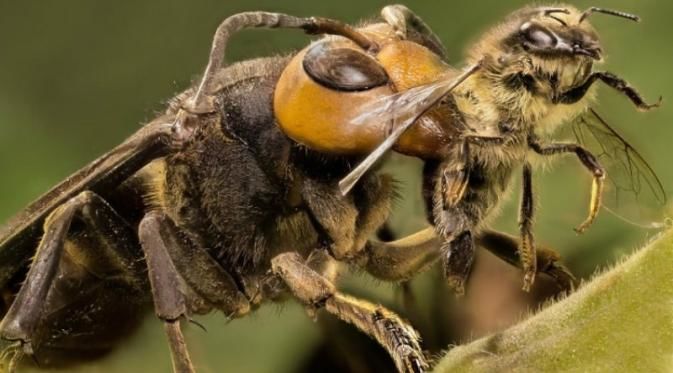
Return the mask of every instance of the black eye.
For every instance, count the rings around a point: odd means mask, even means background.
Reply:
[[[527,22],[522,25],[520,29],[520,33],[524,41],[524,44],[530,47],[533,47],[541,49],[552,48],[557,45],[557,39],[552,33],[545,29],[537,25],[532,24]]]

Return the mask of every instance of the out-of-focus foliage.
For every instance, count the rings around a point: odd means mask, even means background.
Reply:
[[[212,35],[217,24],[228,15],[245,10],[267,10],[332,17],[351,22],[375,16],[386,2],[373,0],[307,1],[292,0],[107,2],[78,0],[63,2],[28,1],[0,2],[0,221],[4,221],[52,185],[126,137],[163,107],[162,102],[186,87],[204,69]],[[597,15],[592,21],[599,31],[608,57],[604,68],[625,77],[651,100],[663,94],[664,107],[648,114],[637,113],[624,98],[603,87],[599,92],[599,111],[635,145],[652,164],[669,192],[673,183],[669,140],[673,135],[673,109],[668,100],[673,98],[673,75],[670,71],[673,54],[670,16],[673,4],[651,0],[638,1],[617,0],[609,2],[609,7],[637,13],[644,19],[640,25]],[[208,327],[207,334],[193,327],[186,334],[200,371],[294,372],[327,336],[294,305],[286,305],[281,313],[270,305],[251,317],[226,324],[221,314],[198,319]],[[536,177],[539,205],[536,231],[538,239],[558,249],[575,272],[584,277],[642,242],[649,232],[627,225],[604,212],[594,227],[583,236],[576,236],[572,229],[584,216],[589,195],[589,174],[570,156]],[[453,63],[459,66],[464,49],[483,31],[511,11],[529,2],[487,0],[466,2],[450,1],[418,1],[405,3],[424,18],[445,42]],[[506,326],[518,317],[514,310],[505,316],[500,311],[509,303],[524,302],[529,298],[518,291],[519,273],[483,254],[475,273],[484,273],[482,287],[506,286],[499,279],[513,280],[508,292],[479,293],[462,301],[456,308],[465,308],[470,320],[489,320],[476,335]],[[169,367],[168,351],[159,322],[150,317],[139,333],[106,359],[81,368],[81,372],[166,372]],[[306,44],[308,38],[295,31],[249,31],[233,37],[228,56],[230,61],[288,51]],[[398,159],[390,166],[403,181],[402,199],[391,224],[398,234],[410,233],[424,225],[419,193],[419,172],[416,162]],[[381,285],[360,275],[346,281],[347,291],[391,305],[399,304],[390,285]],[[451,303],[452,295],[437,284],[438,280],[431,274],[413,283],[420,300]],[[493,226],[516,233],[516,198],[511,198]],[[426,313],[422,323],[429,331],[444,323],[444,312]],[[583,0],[572,3],[581,8],[599,4]],[[456,338],[466,338],[471,332],[465,331]]]
[[[571,296],[551,306],[535,316],[503,332],[494,334],[467,345],[454,348],[437,365],[436,372],[492,372],[496,371],[549,372],[583,371],[600,372],[669,372],[673,366],[673,315],[670,308],[673,303],[673,284],[670,280],[673,266],[673,232],[669,231],[622,263],[596,278]]]

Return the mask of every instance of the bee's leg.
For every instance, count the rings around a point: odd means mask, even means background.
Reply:
[[[369,241],[366,248],[367,260],[362,265],[367,272],[380,279],[388,281],[400,281],[407,280],[437,261],[442,253],[442,244],[433,227],[424,230],[392,242]],[[477,234],[475,238],[476,245],[484,247],[505,261],[519,268],[524,269],[519,254],[519,241],[515,238],[506,234],[492,231],[484,231]],[[560,262],[560,255],[550,248],[537,245],[535,251],[537,259],[536,269],[538,273],[545,273],[552,277],[563,290],[571,290],[577,285],[577,281],[570,271]]]
[[[419,337],[414,329],[393,313],[380,306],[342,294],[336,290],[334,285],[324,277],[309,267],[297,253],[283,253],[272,259],[272,271],[279,276],[297,298],[307,306],[315,308],[323,308],[328,312],[353,325],[379,342],[390,354],[400,372],[423,372],[427,367],[419,342]]]
[[[401,38],[416,41],[425,46],[441,57],[443,60],[447,60],[447,53],[440,39],[420,17],[404,5],[398,4],[384,7],[381,11],[381,15],[384,20],[394,28],[396,32]]]
[[[534,209],[534,200],[532,182],[532,171],[530,163],[525,163],[523,167],[522,184],[522,195],[520,204],[519,223],[521,238],[521,243],[518,250],[519,255],[524,274],[523,283],[523,290],[529,292],[534,282],[537,271],[537,261],[536,250],[532,228]]]
[[[156,315],[163,322],[168,339],[172,357],[174,372],[178,373],[194,371],[180,326],[181,319],[189,317],[189,298],[183,292],[183,280],[206,300],[231,315],[239,315],[249,311],[249,304],[243,294],[239,292],[234,280],[211,259],[203,249],[185,247],[185,237],[180,237],[177,228],[169,218],[156,210],[145,215],[140,224],[138,232],[141,246],[145,254]],[[199,279],[206,287],[195,284]]]
[[[609,72],[594,72],[588,77],[584,83],[561,94],[553,98],[554,103],[568,104],[572,104],[577,102],[583,98],[592,84],[598,80],[615,89],[625,95],[636,105],[638,109],[645,111],[660,106],[662,98],[660,97],[657,103],[651,104],[647,104],[639,93],[623,79]]]
[[[102,239],[102,252],[82,252],[83,261],[94,267],[88,270],[95,272],[105,269],[105,273],[95,273],[100,276],[109,275],[120,279],[134,288],[140,290],[140,283],[136,276],[141,273],[137,258],[133,254],[137,244],[133,230],[104,200],[92,192],[85,191],[55,209],[46,219],[44,225],[44,233],[25,281],[10,308],[0,324],[0,336],[7,341],[16,341],[21,348],[20,354],[33,355],[44,338],[39,330],[49,291],[60,278],[56,277],[64,250],[64,244],[74,218],[81,220],[92,235]]]
[[[444,266],[445,276],[449,284],[454,290],[457,296],[462,296],[465,292],[465,284],[471,271],[475,255],[475,246],[471,231],[467,230],[461,232],[446,244],[446,247],[442,250],[445,254],[445,261]]]
[[[592,173],[593,177],[591,198],[589,212],[589,216],[575,230],[579,233],[586,231],[596,218],[601,206],[604,183],[606,175],[606,171],[600,164],[595,156],[586,149],[579,145],[570,143],[566,144],[564,143],[543,145],[539,143],[534,139],[529,139],[529,145],[536,153],[543,155],[553,155],[563,153],[575,153],[584,166]]]
[[[211,96],[215,90],[212,86],[215,81],[215,76],[223,66],[226,48],[230,37],[239,31],[250,28],[279,28],[302,29],[309,34],[329,34],[347,37],[366,50],[371,50],[379,48],[374,42],[351,26],[335,20],[316,17],[303,18],[280,13],[259,12],[245,12],[233,15],[224,20],[217,28],[212,44],[208,63],[203,77],[194,95],[187,104],[186,110],[194,114],[212,112],[216,110]]]
[[[449,163],[442,169],[439,183],[440,185],[444,208],[451,208],[456,206],[464,197],[469,181],[469,149],[468,142],[464,142],[461,147],[461,151],[457,154],[456,159],[461,159],[461,161],[456,161]]]
[[[492,231],[483,231],[478,234],[475,239],[477,245],[483,247],[508,263],[519,268],[523,269],[521,258],[519,252],[519,243],[516,238],[508,234]],[[577,285],[577,281],[569,269],[562,264],[560,255],[552,249],[537,245],[536,250],[537,272],[546,274],[553,278],[558,286],[563,290],[570,291],[574,289]]]
[[[464,160],[456,161],[467,154],[467,143],[464,143],[463,156],[458,157],[454,160],[440,164],[435,171],[439,176],[434,184],[434,192],[432,196],[433,218],[437,232],[443,239],[441,250],[444,256],[444,272],[449,284],[459,296],[465,293],[465,284],[471,271],[475,255],[474,241],[471,233],[479,218],[482,208],[471,200],[480,198],[474,195],[476,191],[468,190],[467,185],[474,179],[479,177],[480,173],[477,169],[469,169]],[[453,190],[461,191],[458,195]]]

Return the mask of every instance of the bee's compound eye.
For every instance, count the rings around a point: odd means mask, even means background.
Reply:
[[[550,32],[542,27],[538,25],[533,24],[529,22],[525,22],[520,28],[520,32],[523,38],[525,43],[536,48],[542,49],[549,48],[553,48],[557,43],[557,38]]]

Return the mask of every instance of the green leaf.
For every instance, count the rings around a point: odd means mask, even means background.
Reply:
[[[610,270],[596,277],[572,295],[552,305],[535,315],[505,331],[475,341],[469,344],[453,348],[440,359],[435,372],[561,372],[673,372],[673,229],[654,238],[649,244]]]

